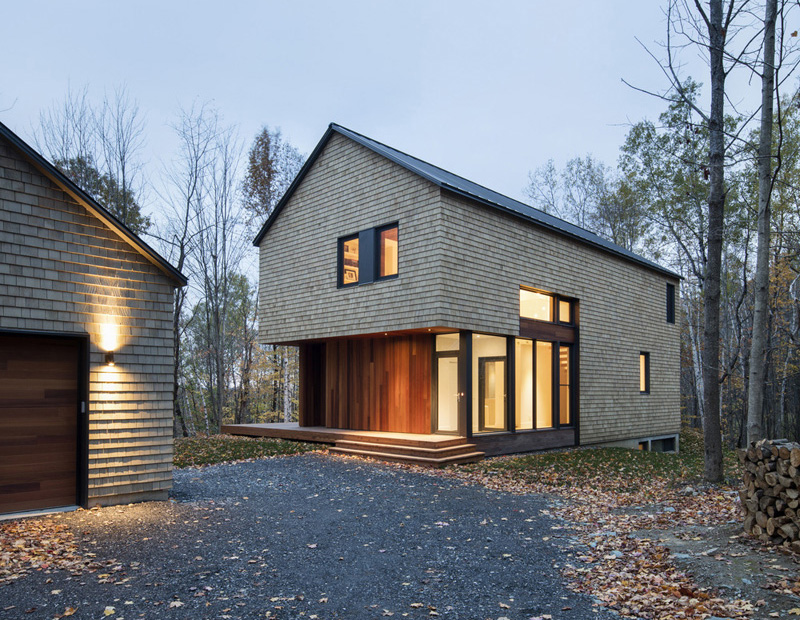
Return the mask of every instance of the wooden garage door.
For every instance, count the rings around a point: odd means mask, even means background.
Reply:
[[[77,504],[77,479],[79,414],[79,342],[73,339],[0,335],[0,513],[56,507]]]

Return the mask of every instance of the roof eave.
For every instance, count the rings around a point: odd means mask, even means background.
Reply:
[[[71,180],[0,121],[0,134],[16,148],[43,174],[123,238],[148,260],[159,268],[179,286],[187,286],[188,278],[172,265],[137,235],[130,230],[126,225]]]

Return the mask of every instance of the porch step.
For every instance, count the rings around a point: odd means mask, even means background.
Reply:
[[[388,461],[422,465],[441,466],[481,461],[485,453],[476,450],[476,445],[464,442],[463,437],[458,444],[434,447],[429,444],[423,447],[405,444],[393,444],[344,440],[337,441],[334,447],[330,448],[331,453],[346,454]]]

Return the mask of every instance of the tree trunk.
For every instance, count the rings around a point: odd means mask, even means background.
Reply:
[[[725,74],[723,60],[725,37],[722,25],[723,15],[722,0],[710,0],[709,38],[710,42],[711,102],[709,121],[709,160],[710,182],[708,204],[708,254],[704,280],[704,345],[702,358],[704,375],[704,475],[708,481],[720,481],[723,475],[720,409],[720,383],[719,354],[721,263],[725,199],[724,170],[725,137],[724,132],[724,96]]]
[[[772,169],[772,148],[775,34],[777,7],[777,0],[767,0],[764,27],[761,120],[758,155],[758,238],[755,283],[755,295],[750,362],[747,431],[747,442],[757,441],[763,437],[762,420],[765,391],[769,286],[769,271]]]

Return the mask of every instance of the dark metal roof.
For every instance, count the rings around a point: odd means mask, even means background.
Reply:
[[[185,276],[125,225],[125,224],[72,181],[0,121],[0,135],[6,139],[29,159],[33,165],[96,216],[110,227],[147,259],[161,269],[169,277],[181,286],[185,286],[189,281]]]
[[[277,216],[322,150],[333,132],[341,134],[410,171],[415,173],[442,188],[485,205],[502,211],[547,229],[621,257],[664,274],[678,278],[677,274],[659,265],[580,227],[487,188],[334,123],[331,123],[325,134],[294,181],[269,217],[253,243],[258,245]]]

